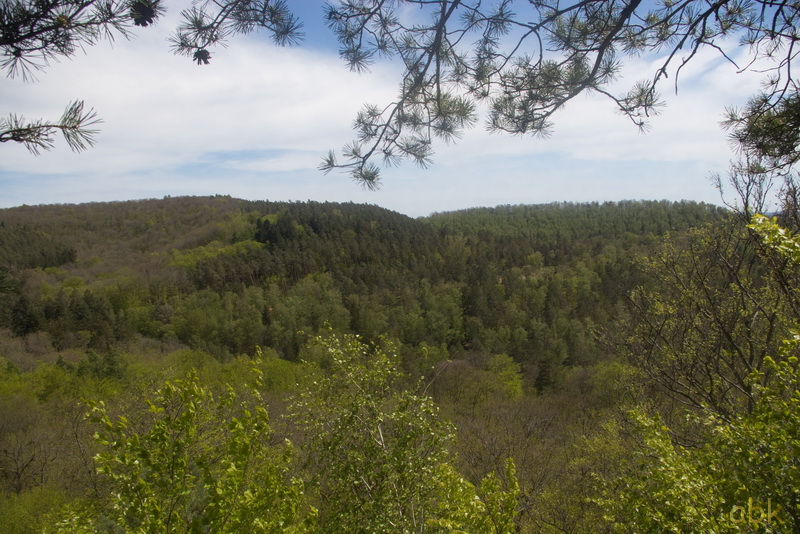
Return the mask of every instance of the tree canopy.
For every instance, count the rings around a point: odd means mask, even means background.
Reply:
[[[403,71],[396,100],[387,104],[366,104],[355,120],[356,140],[323,159],[322,170],[347,169],[356,181],[371,189],[379,185],[379,161],[391,166],[407,158],[422,166],[430,164],[434,140],[452,141],[479,120],[478,108],[486,108],[486,127],[499,132],[545,136],[551,131],[555,112],[576,96],[588,91],[604,95],[639,127],[644,129],[663,103],[657,92],[670,75],[676,85],[682,69],[704,49],[713,49],[742,70],[752,67],[765,74],[763,90],[741,110],[731,109],[728,116],[733,138],[750,154],[784,168],[796,161],[797,83],[795,75],[798,5],[770,0],[662,1],[581,0],[570,2],[535,0],[518,7],[510,0],[483,2],[479,0],[347,0],[328,3],[324,17],[340,43],[340,54],[350,68],[360,72],[384,57],[402,63]],[[0,6],[0,66],[9,76],[29,75],[55,57],[72,55],[77,49],[155,23],[168,6],[161,0],[12,0]],[[212,49],[236,34],[265,29],[279,45],[297,43],[302,37],[300,21],[286,2],[267,0],[224,0],[196,3],[182,13],[182,21],[171,38],[173,50],[203,65],[210,63]],[[91,145],[96,116],[73,103],[60,122],[26,122],[12,114],[0,124],[0,141],[24,142],[32,151],[50,147],[54,131],[62,130],[75,151]],[[637,81],[619,93],[614,87],[626,59],[645,53],[659,59],[650,78]]]
[[[792,214],[747,219],[716,207],[687,203],[646,202],[482,208],[413,219],[381,208],[357,204],[261,202],[213,197],[1,209],[0,274],[0,399],[0,532],[18,533],[136,531],[403,532],[743,532],[797,532],[800,525],[798,462],[800,455],[799,283],[800,243]]]

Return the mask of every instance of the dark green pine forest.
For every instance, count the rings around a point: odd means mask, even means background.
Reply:
[[[71,205],[26,206],[0,210],[0,532],[491,532],[572,533],[633,532],[800,532],[800,374],[797,369],[800,246],[793,217],[760,218],[707,204],[663,201],[499,206],[443,213],[416,219],[368,204],[248,201],[218,196]]]

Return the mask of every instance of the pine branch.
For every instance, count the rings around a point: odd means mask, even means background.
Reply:
[[[13,114],[4,119],[0,119],[0,142],[15,142],[23,144],[32,154],[39,155],[42,150],[50,150],[55,144],[54,134],[60,131],[64,137],[67,143],[74,152],[80,152],[87,149],[95,144],[95,136],[99,130],[92,128],[102,122],[92,108],[85,112],[83,101],[76,101],[69,104],[62,116],[57,122],[49,122],[41,120],[26,121],[24,117]]]

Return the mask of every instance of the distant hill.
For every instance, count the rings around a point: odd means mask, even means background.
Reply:
[[[596,361],[604,356],[593,333],[615,318],[625,294],[638,282],[634,260],[668,232],[679,232],[726,216],[719,207],[689,202],[634,202],[505,206],[464,210],[415,219],[376,206],[346,203],[246,201],[223,196],[66,205],[26,206],[0,210],[0,264],[17,283],[0,316],[7,337],[36,336],[55,353],[122,349],[136,351],[155,345],[188,346],[224,358],[266,345],[287,359],[297,359],[308,336],[327,329],[359,333],[369,340],[385,335],[410,348],[427,347],[430,360],[508,354],[522,365],[528,382],[542,389],[556,380],[558,368]],[[406,368],[416,373],[432,363],[408,358]]]

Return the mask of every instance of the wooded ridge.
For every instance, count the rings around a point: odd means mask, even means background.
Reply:
[[[733,532],[740,527],[736,505],[781,506],[779,512],[750,527],[790,532],[799,524],[800,506],[790,474],[777,475],[772,466],[797,463],[786,451],[798,446],[794,404],[782,405],[796,378],[792,329],[797,323],[797,271],[775,242],[793,237],[765,225],[751,228],[724,208],[694,202],[622,202],[502,206],[440,213],[416,219],[375,206],[344,203],[250,201],[218,196],[71,205],[26,206],[0,210],[0,504],[1,532],[96,532],[113,523],[119,531],[203,531],[336,532],[453,532],[615,532],[624,530]],[[716,465],[751,432],[762,440],[764,466],[740,455],[725,470]],[[778,410],[794,421],[779,428],[768,422]],[[166,473],[158,466],[170,459],[179,469]],[[741,486],[748,471],[758,486]]]

